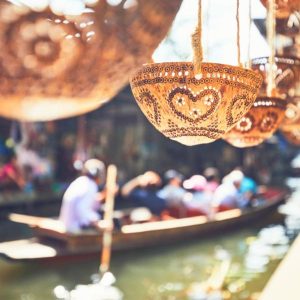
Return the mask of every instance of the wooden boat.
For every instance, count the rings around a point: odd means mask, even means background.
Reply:
[[[263,205],[243,211],[239,209],[234,209],[217,213],[211,221],[205,216],[198,216],[183,218],[124,225],[113,233],[113,250],[122,250],[166,244],[176,241],[183,240],[193,237],[199,237],[204,235],[220,233],[229,228],[236,228],[243,224],[249,224],[249,222],[260,219],[272,211],[285,200],[287,193],[281,190],[272,189],[267,192],[265,196],[266,201]],[[12,214],[9,219],[29,225],[33,229],[34,238],[0,243],[0,255],[6,259],[14,261],[39,261],[78,256],[86,256],[101,252],[102,240],[101,233],[91,230],[86,230],[79,234],[75,234],[67,233],[60,222],[55,219],[23,215],[16,214]]]

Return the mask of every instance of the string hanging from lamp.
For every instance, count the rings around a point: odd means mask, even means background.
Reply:
[[[294,1],[278,0],[276,2],[276,6],[274,1],[268,1],[270,2],[264,1],[265,5],[269,4],[268,11],[273,8],[274,13],[271,17],[269,12],[268,14],[267,27],[268,36],[267,34],[268,43],[272,52],[268,57],[262,57],[252,60],[252,65],[253,69],[259,70],[265,79],[264,83],[262,86],[262,90],[267,89],[268,96],[272,96],[270,94],[271,90],[274,90],[275,85],[280,96],[286,98],[290,95],[294,95],[297,83],[300,79],[300,59],[294,56],[286,55],[275,55],[275,41],[276,25],[277,21],[275,17],[275,11],[282,7],[286,7],[288,9],[292,8]],[[273,73],[268,72],[268,66],[273,66]],[[299,0],[297,0],[298,6],[299,10]]]
[[[194,62],[172,62],[147,64],[143,66],[131,80],[131,88],[138,105],[154,127],[167,137],[188,146],[212,142],[222,137],[226,131],[233,127],[250,108],[255,100],[262,79],[260,75],[251,70],[229,65],[203,62],[202,43],[202,2],[199,0],[198,25],[192,37],[192,43],[194,51]]]
[[[252,107],[247,114],[245,114],[235,127],[224,135],[224,139],[233,146],[241,148],[252,147],[261,144],[266,139],[272,136],[273,134],[278,128],[284,116],[286,105],[286,101],[277,96],[278,94],[275,81],[275,49],[274,45],[275,31],[275,9],[274,0],[270,0],[269,3],[267,18],[267,31],[268,41],[271,52],[268,61],[267,72],[266,76],[267,80],[267,84],[264,92],[266,95],[259,96],[255,101]]]

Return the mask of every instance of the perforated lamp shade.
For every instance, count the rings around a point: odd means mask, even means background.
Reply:
[[[284,116],[286,105],[286,101],[279,98],[262,97],[258,97],[255,102],[253,106],[247,114],[238,122],[236,126],[224,135],[224,139],[233,146],[241,148],[248,147],[256,146],[262,143],[265,139],[270,138],[273,134],[278,128]]]
[[[292,131],[296,129],[300,129],[300,96],[296,96],[287,100],[287,108],[285,112],[285,116],[280,127],[284,131]]]
[[[276,5],[276,18],[286,18],[292,13],[295,11],[299,11],[300,9],[299,4],[299,0],[277,0],[275,1]],[[264,6],[267,6],[268,0],[261,0]]]
[[[291,144],[298,146],[300,146],[300,125],[298,129],[288,130],[282,130],[282,132],[286,140]]]
[[[99,0],[97,4],[93,7],[94,13],[85,13],[80,16],[66,17],[55,15],[50,11],[36,12],[13,5],[5,1],[1,1],[0,6],[0,108],[0,116],[26,121],[45,121],[78,115],[96,109],[109,100],[122,88],[128,83],[128,79],[138,66],[149,60],[154,50],[165,36],[181,4],[182,0],[137,0],[134,6],[125,9],[122,5],[111,6],[104,0]]]
[[[294,92],[300,79],[300,59],[295,57],[276,56],[275,59],[276,68],[275,75],[275,82],[277,90],[281,96],[285,96],[289,94],[294,94]],[[252,60],[252,69],[260,71],[264,78],[264,82],[261,88],[262,94],[265,92],[267,84],[267,79],[268,57],[262,57],[260,58],[256,58]]]
[[[140,70],[131,80],[131,87],[137,103],[145,115],[155,128],[167,137],[186,145],[192,145],[212,142],[222,137],[226,131],[233,127],[250,108],[254,101],[262,81],[261,77],[257,72],[239,67],[212,63],[202,63],[199,73],[195,74],[193,63],[183,62],[166,62],[168,63],[146,64]]]

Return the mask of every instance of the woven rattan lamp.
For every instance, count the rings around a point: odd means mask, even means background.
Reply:
[[[165,36],[183,0],[135,0],[133,7],[125,7],[125,1],[120,1],[120,5],[112,6],[105,0],[100,0],[90,8],[94,11],[89,11],[78,16],[70,16],[56,15],[49,9],[41,11],[36,11],[4,1],[0,3],[0,82],[0,116],[26,121],[44,121],[68,117],[81,114],[97,108],[109,100],[123,87],[128,83],[128,79],[138,66],[149,60],[154,50]]]
[[[276,18],[285,18],[289,17],[289,15],[295,11],[299,11],[300,10],[299,5],[299,0],[277,0],[275,1],[276,7]],[[268,3],[268,0],[261,0],[262,4],[267,7]]]
[[[283,131],[291,131],[296,129],[300,129],[300,96],[296,96],[287,100],[287,107],[285,112],[285,116],[280,127]]]
[[[271,137],[278,128],[282,120],[283,120],[286,107],[286,100],[284,100],[280,97],[277,97],[277,91],[275,87],[274,58],[274,48],[273,43],[275,31],[274,15],[275,13],[273,1],[270,1],[270,6],[268,10],[268,37],[272,52],[268,60],[270,66],[264,74],[267,82],[265,88],[267,96],[262,96],[257,98],[253,106],[245,116],[240,120],[236,126],[224,135],[224,139],[233,146],[241,148],[255,146],[261,144],[266,139]]]
[[[296,86],[300,79],[300,59],[296,57],[280,56],[274,56],[275,68],[275,82],[277,90],[281,96],[285,97],[290,94],[293,95],[295,91]],[[261,88],[262,94],[266,90],[267,84],[267,78],[269,62],[269,57],[262,57],[258,58],[252,60],[252,68],[260,71],[264,78],[264,82]]]
[[[283,119],[286,106],[286,101],[280,98],[272,97],[258,97],[255,102],[253,106],[250,110],[238,123],[233,129],[226,133],[225,138],[227,142],[236,147],[242,148],[247,147],[251,147],[256,146],[262,143],[265,139],[270,138],[273,134],[278,128],[280,124]]]
[[[167,137],[186,145],[193,145],[212,142],[222,137],[224,133],[234,126],[251,107],[255,99],[262,80],[258,73],[241,67],[212,63],[202,62],[201,27],[201,0],[199,0],[199,22],[197,30],[193,37],[194,62],[172,62],[149,64],[143,66],[131,80],[131,87],[137,103],[145,115],[155,128]]]
[[[300,146],[300,128],[296,129],[290,130],[284,131],[286,130],[282,130],[282,132],[285,138],[289,143],[293,145]]]

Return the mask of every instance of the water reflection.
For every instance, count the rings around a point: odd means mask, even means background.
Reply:
[[[200,299],[200,289],[210,276],[214,268],[224,256],[224,248],[232,254],[230,269],[226,277],[225,284],[226,293],[222,295],[224,299],[238,300],[247,299],[255,292],[260,292],[286,250],[283,240],[277,239],[276,245],[265,244],[262,248],[261,237],[271,235],[264,230],[259,233],[259,227],[212,238],[207,238],[200,241],[190,241],[174,246],[140,250],[114,255],[112,263],[112,272],[117,278],[116,286],[124,293],[124,299],[132,300],[187,299]],[[92,282],[91,275],[97,273],[98,269],[99,259],[95,258],[87,261],[72,261],[47,265],[11,264],[0,261],[0,279],[1,283],[0,299],[11,300],[23,299],[34,300],[55,300],[53,289],[60,285],[71,291],[78,284],[86,285]],[[271,234],[276,236],[281,229],[277,227],[267,229],[276,233]],[[212,299],[217,299],[217,294],[211,293]],[[273,244],[275,238],[271,238]]]

